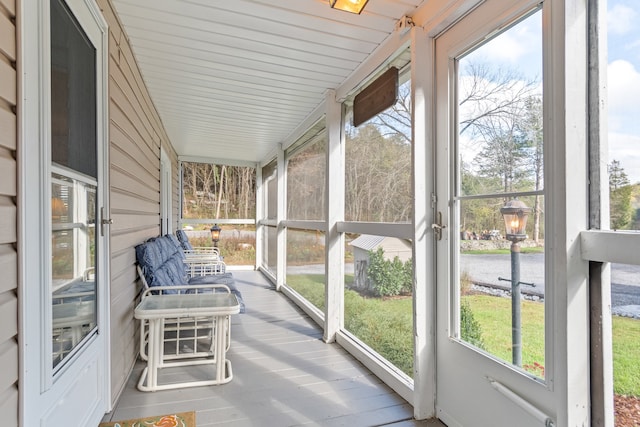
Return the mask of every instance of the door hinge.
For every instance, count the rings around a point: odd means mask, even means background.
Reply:
[[[442,232],[447,226],[443,224],[442,223],[442,214],[441,212],[437,212],[437,222],[432,224],[431,226],[434,231],[434,234],[437,240],[441,240],[442,238]]]
[[[105,225],[111,225],[113,224],[113,220],[109,218],[105,218],[105,211],[104,207],[101,207],[100,213],[101,219],[100,223],[101,229],[101,236],[105,236]]]

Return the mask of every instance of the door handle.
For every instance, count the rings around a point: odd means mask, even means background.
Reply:
[[[433,223],[430,227],[434,230],[434,234],[438,241],[442,239],[442,232],[447,226],[444,224],[442,224],[442,213],[438,211],[437,216],[437,223]]]

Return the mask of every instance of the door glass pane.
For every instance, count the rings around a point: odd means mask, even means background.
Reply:
[[[610,228],[616,230],[640,230],[640,120],[640,101],[640,55],[638,55],[638,40],[640,40],[640,13],[637,2],[626,0],[609,0],[607,4],[608,10],[608,68],[607,72],[608,80],[607,90],[608,112],[608,166],[610,201]]]
[[[458,224],[455,278],[457,282],[453,335],[497,358],[512,363],[539,378],[545,378],[544,365],[544,288],[545,284],[544,239],[544,196],[542,110],[542,31],[541,12],[537,11],[494,38],[459,58],[457,86],[458,103],[457,174],[455,206],[453,223]],[[517,228],[526,221],[526,228]]]
[[[54,173],[52,179],[51,217],[52,221],[52,306],[53,324],[52,328],[53,350],[53,367],[57,366],[96,326],[96,237],[95,233],[96,207],[96,186]]]
[[[55,369],[96,327],[96,278],[97,256],[96,239],[97,181],[96,50],[64,2],[60,0],[53,0],[51,4],[51,158],[53,162],[51,180],[51,210],[50,215],[52,227],[51,246],[52,336],[52,364]]]

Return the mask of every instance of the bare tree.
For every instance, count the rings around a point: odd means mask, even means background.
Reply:
[[[412,142],[411,137],[412,124],[411,119],[411,87],[408,82],[398,87],[398,97],[395,104],[390,108],[379,114],[373,121],[379,128],[384,137],[395,136],[399,138],[404,142],[409,144]]]
[[[492,118],[508,116],[513,114],[514,109],[520,109],[523,101],[535,95],[539,85],[537,79],[528,79],[513,70],[504,68],[496,68],[486,63],[467,62],[466,69],[461,73],[464,77],[461,81],[463,85],[460,91],[459,107],[465,111],[464,116],[459,125],[459,133],[462,134],[468,131],[474,134],[479,131],[486,125],[492,123]]]
[[[207,218],[214,219],[223,217],[250,218],[255,214],[255,169],[250,167],[234,167],[223,165],[184,162],[183,167],[183,217],[188,218]]]

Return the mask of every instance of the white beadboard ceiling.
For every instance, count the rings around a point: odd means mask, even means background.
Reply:
[[[397,21],[404,16],[412,16],[424,0],[370,0],[362,14],[356,15],[331,9],[327,0],[113,0],[125,28],[144,78],[173,145],[180,156],[192,156],[254,162],[262,161],[301,124],[324,99],[327,89],[336,88],[393,32]]]

